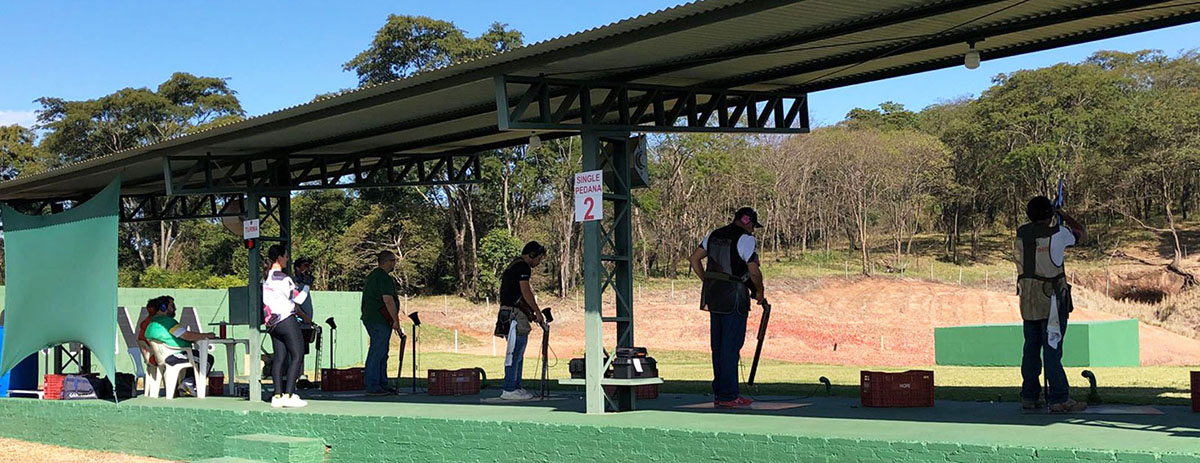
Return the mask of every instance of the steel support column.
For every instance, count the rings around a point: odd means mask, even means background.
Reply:
[[[257,239],[252,241],[253,245],[248,248],[248,296],[247,319],[249,323],[250,350],[249,354],[250,360],[246,366],[247,370],[249,386],[249,400],[253,402],[262,400],[261,367],[258,353],[262,347],[263,335],[260,326],[262,301],[261,286],[261,242]],[[245,220],[254,220],[259,218],[259,202],[260,196],[251,188],[246,194],[246,209]]]
[[[586,413],[591,414],[599,414],[604,412],[604,393],[601,383],[605,366],[603,362],[603,341],[601,276],[603,269],[601,259],[601,223],[596,220],[582,223],[583,239],[583,251],[585,327],[585,391]],[[595,132],[583,132],[582,137],[582,167],[584,171],[598,170],[602,168],[602,153],[600,137]]]
[[[587,413],[603,413],[605,409],[605,396],[601,383],[603,374],[615,356],[604,362],[603,345],[604,322],[616,323],[617,347],[632,347],[634,342],[633,321],[633,297],[631,197],[631,177],[625,149],[630,135],[626,132],[605,132],[583,131],[582,136],[583,171],[606,170],[603,220],[583,222],[585,322],[586,345],[585,350],[586,365],[585,386]],[[635,406],[633,389],[629,387],[617,387],[617,393],[612,404],[616,410],[631,410]],[[615,317],[604,317],[603,308],[609,288],[613,293],[612,299],[615,303]]]

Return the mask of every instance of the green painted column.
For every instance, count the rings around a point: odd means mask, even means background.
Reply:
[[[605,410],[603,389],[600,382],[603,376],[603,335],[601,278],[603,271],[601,259],[601,221],[589,221],[582,224],[583,238],[583,260],[585,340],[585,390],[586,412],[590,414],[601,414]],[[602,157],[600,138],[596,133],[584,131],[582,135],[582,170],[587,171],[602,169]]]

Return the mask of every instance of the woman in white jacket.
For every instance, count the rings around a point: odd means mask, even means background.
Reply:
[[[283,271],[288,259],[286,248],[276,243],[268,249],[268,256],[270,267],[262,285],[264,321],[273,343],[272,374],[275,393],[271,401],[272,407],[303,407],[307,405],[295,392],[296,381],[302,371],[303,365],[304,343],[296,307],[307,299],[309,287],[297,288],[291,277]],[[287,367],[285,376],[285,362]]]

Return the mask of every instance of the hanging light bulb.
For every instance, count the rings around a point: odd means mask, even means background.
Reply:
[[[981,56],[979,51],[975,49],[975,42],[968,42],[970,49],[966,53],[964,57],[964,64],[967,69],[975,69],[979,67],[981,59]]]
[[[541,145],[541,140],[539,136],[534,132],[529,138],[528,144],[530,149],[538,149]]]

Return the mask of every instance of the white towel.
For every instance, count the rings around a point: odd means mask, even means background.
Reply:
[[[1058,305],[1057,292],[1051,296],[1050,301],[1051,308],[1049,316],[1047,331],[1047,342],[1051,348],[1058,349],[1063,338],[1061,329]]]
[[[506,338],[507,342],[505,362],[505,366],[508,367],[513,365],[513,356],[517,339],[517,323],[515,319],[510,322],[510,328]]]

